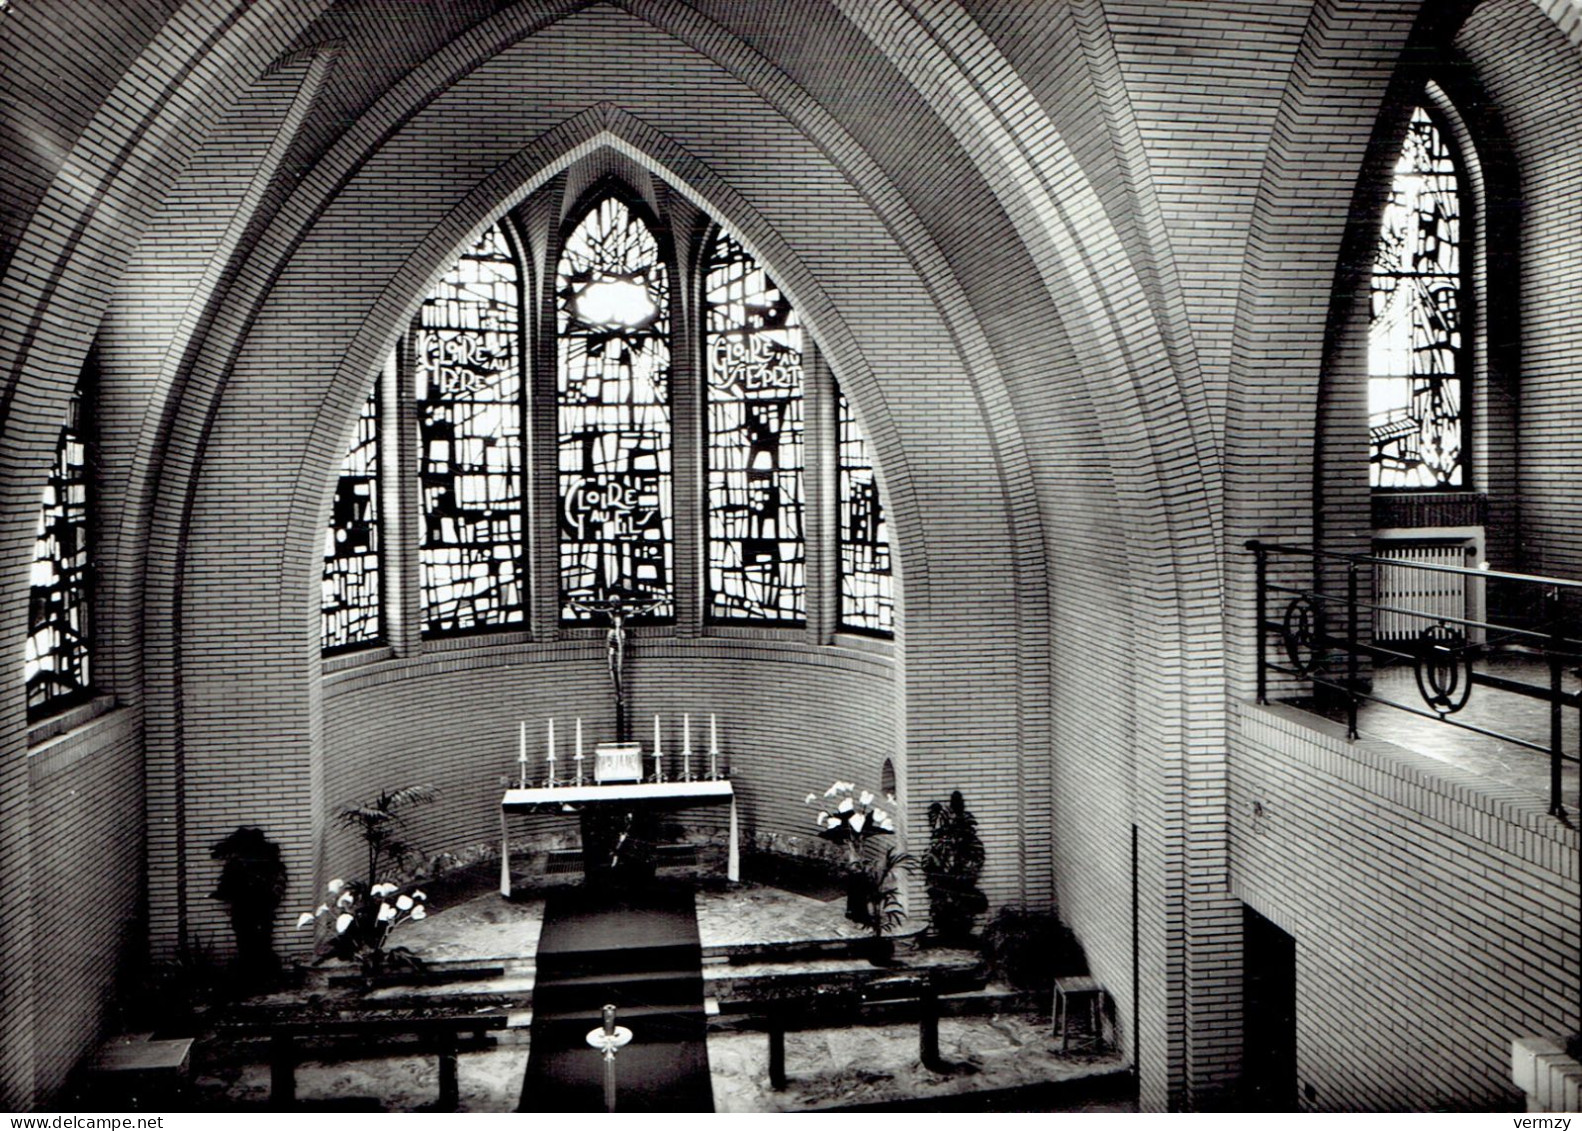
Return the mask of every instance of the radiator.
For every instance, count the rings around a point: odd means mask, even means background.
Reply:
[[[1379,643],[1400,642],[1416,639],[1422,631],[1443,617],[1454,621],[1482,619],[1482,581],[1460,574],[1379,564],[1374,568],[1374,599],[1377,604],[1398,611],[1376,610],[1373,637]],[[1414,564],[1463,567],[1476,566],[1480,550],[1473,539],[1459,538],[1439,541],[1380,540],[1374,543],[1374,556]],[[1478,643],[1482,634],[1457,625]]]

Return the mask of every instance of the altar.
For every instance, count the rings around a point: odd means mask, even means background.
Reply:
[[[732,882],[740,879],[739,828],[736,798],[731,780],[712,780],[630,781],[596,784],[572,784],[506,789],[501,800],[501,826],[502,832],[500,889],[502,896],[509,897],[512,891],[509,846],[509,818],[511,814],[545,809],[562,810],[566,807],[617,803],[664,807],[683,807],[689,804],[727,802],[729,806],[727,876]]]

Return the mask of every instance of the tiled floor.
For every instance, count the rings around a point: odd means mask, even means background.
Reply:
[[[1358,728],[1360,736],[1382,739],[1523,792],[1541,809],[1548,806],[1550,787],[1550,759],[1548,755],[1430,718],[1415,716],[1380,702],[1364,702],[1359,712]],[[1486,686],[1474,686],[1464,707],[1447,718],[1548,747],[1550,737],[1549,704]],[[1420,692],[1412,665],[1404,663],[1375,670],[1372,695],[1422,711],[1431,711]],[[1547,688],[1550,674],[1545,664],[1531,656],[1497,655],[1478,660],[1476,671]],[[1575,708],[1562,711],[1563,748],[1574,760],[1579,752],[1579,715]],[[1562,801],[1570,811],[1578,804],[1578,766],[1575,760],[1562,763]],[[1574,666],[1562,672],[1562,690],[1575,693],[1582,685]],[[1344,717],[1338,712],[1325,712],[1332,717]]]

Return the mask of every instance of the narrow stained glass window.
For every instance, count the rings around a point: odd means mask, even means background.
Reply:
[[[711,618],[793,622],[805,619],[803,387],[802,329],[793,306],[741,244],[722,232],[715,238],[706,280],[708,576]]]
[[[1414,110],[1394,175],[1372,270],[1369,364],[1370,482],[1373,487],[1391,489],[1452,489],[1464,486],[1462,421],[1461,216],[1456,159],[1430,115],[1420,107]]]
[[[379,382],[377,378],[360,414],[336,484],[330,521],[325,534],[322,605],[322,646],[327,651],[376,643],[381,639],[379,554],[380,550],[379,496]]]
[[[515,255],[499,225],[488,228],[422,303],[415,340],[415,370],[420,452],[421,529],[420,556],[423,621],[428,635],[520,624],[525,616],[522,498],[522,386],[518,337],[520,273]]]
[[[557,269],[558,339],[558,469],[562,614],[568,620],[590,619],[594,614],[583,604],[618,595],[658,619],[673,616],[671,435],[668,273],[653,231],[623,201],[606,196],[588,212],[567,239]]]
[[[845,394],[838,394],[838,451],[839,535],[841,571],[841,627],[887,635],[894,633],[894,599],[890,544],[877,475],[863,434]]]
[[[90,575],[89,486],[84,418],[83,393],[80,388],[69,403],[67,419],[59,438],[54,465],[43,493],[31,579],[30,629],[26,644],[24,669],[30,718],[85,700],[90,692]]]

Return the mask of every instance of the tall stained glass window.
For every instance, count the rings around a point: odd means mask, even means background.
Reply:
[[[67,419],[59,437],[55,461],[43,493],[31,579],[30,628],[25,649],[24,669],[30,718],[86,699],[90,688],[90,546],[89,477],[82,388],[69,403]]]
[[[667,270],[653,230],[620,199],[608,195],[591,208],[566,239],[556,274],[558,349],[558,471],[562,616],[573,621],[595,617],[584,603],[618,595],[658,618],[672,617],[672,513],[669,303]]]
[[[741,244],[721,231],[714,241],[706,275],[708,614],[715,619],[799,621],[805,618],[803,383],[802,329],[793,306]]]
[[[1395,171],[1381,229],[1372,273],[1369,363],[1370,480],[1372,487],[1390,489],[1452,489],[1464,486],[1462,399],[1462,288],[1460,192],[1455,158],[1439,128],[1425,109],[1414,109]]]
[[[523,412],[520,352],[520,271],[506,234],[495,224],[462,256],[422,303],[414,342],[422,520],[419,549],[424,627],[429,634],[522,624],[526,612],[523,567]]]
[[[889,538],[877,475],[863,434],[846,396],[838,393],[838,519],[841,584],[841,627],[888,635],[894,633],[894,595]]]
[[[322,605],[322,646],[326,651],[376,643],[381,639],[380,605],[379,442],[380,379],[376,381],[361,411],[336,484],[330,521],[325,534]]]

